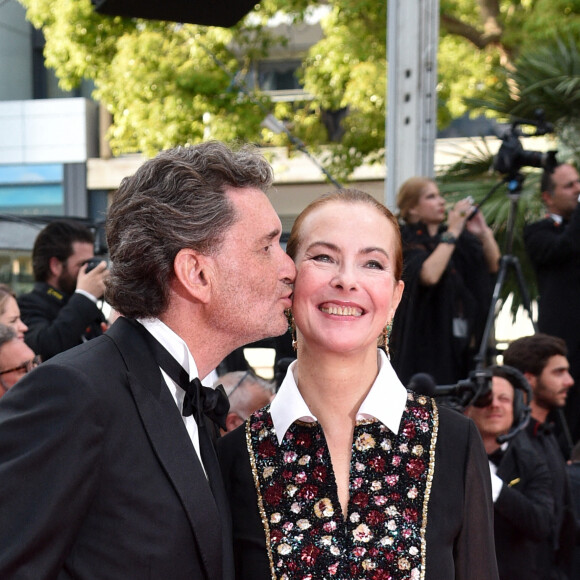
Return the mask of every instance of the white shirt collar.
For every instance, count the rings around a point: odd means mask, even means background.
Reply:
[[[384,351],[378,349],[379,372],[369,392],[363,402],[357,414],[357,420],[363,419],[376,418],[393,432],[398,433],[401,418],[406,405],[407,393],[392,367]],[[309,422],[317,421],[302,397],[295,381],[293,371],[297,361],[293,361],[290,366],[277,394],[270,406],[270,411],[278,442],[281,443],[289,427],[297,420]]]
[[[160,320],[155,318],[137,320],[169,352],[188,374],[191,381],[198,376],[197,366],[187,345],[183,339]],[[198,426],[193,415],[182,416],[186,430],[205,473],[205,468],[200,450]],[[169,391],[178,409],[182,410],[185,392],[164,370],[159,368]],[[215,369],[201,381],[204,386],[210,387],[214,385],[217,375]]]
[[[198,377],[198,370],[194,359],[187,345],[181,337],[160,320],[156,318],[148,319],[137,319],[164,347],[188,373],[190,380]],[[204,386],[213,386],[217,377],[217,373],[214,370],[201,381]]]
[[[560,216],[562,215],[552,213],[550,216],[555,223],[559,225],[561,225],[563,221],[563,216]]]

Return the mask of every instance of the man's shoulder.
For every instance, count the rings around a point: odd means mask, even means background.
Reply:
[[[550,217],[546,217],[536,221],[525,225],[524,230],[524,238],[529,236],[541,232],[552,231],[557,232],[562,230],[562,226],[558,224]]]
[[[41,303],[48,303],[60,306],[64,304],[66,300],[65,294],[46,283],[42,282],[37,282],[31,291],[20,295],[17,299],[20,308],[24,308]]]
[[[48,365],[55,365],[64,369],[71,368],[86,369],[90,367],[99,368],[99,374],[104,375],[115,366],[115,355],[118,351],[113,341],[107,335],[102,335],[73,347],[55,355],[43,364]]]
[[[528,433],[522,431],[515,436],[510,442],[506,455],[511,454],[519,460],[529,466],[532,465],[545,465],[545,461],[537,447],[535,447]]]

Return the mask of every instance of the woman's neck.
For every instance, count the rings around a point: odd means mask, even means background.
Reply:
[[[301,394],[312,413],[316,416],[324,433],[331,459],[340,504],[345,520],[348,515],[350,468],[352,449],[352,441],[357,412],[368,393],[378,373],[378,356],[375,346],[356,353],[334,353],[312,350],[299,343],[298,361],[295,368],[295,378]]]
[[[416,227],[420,224],[424,226],[428,233],[431,237],[435,236],[438,232],[439,231],[440,223],[426,223],[422,221],[419,220],[414,222],[408,222],[412,225]]]
[[[378,373],[378,354],[374,347],[358,353],[323,353],[310,351],[306,346],[300,349],[295,371],[295,378],[301,394],[310,409],[323,426],[330,421],[349,421],[354,424],[357,412],[373,384]]]
[[[431,224],[426,224],[426,227],[428,232],[431,237],[435,236],[438,232],[439,230],[440,224],[430,223]]]

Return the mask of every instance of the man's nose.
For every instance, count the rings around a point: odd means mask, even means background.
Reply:
[[[280,278],[290,285],[294,282],[296,275],[296,268],[294,263],[292,259],[282,250],[281,264],[280,273]]]

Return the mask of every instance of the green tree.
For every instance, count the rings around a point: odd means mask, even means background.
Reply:
[[[580,166],[580,53],[576,42],[570,33],[567,38],[547,37],[537,46],[528,46],[518,57],[503,81],[499,83],[482,99],[469,99],[467,104],[475,110],[492,111],[505,121],[516,119],[536,120],[536,111],[542,110],[546,119],[552,123],[555,129],[554,148],[558,148],[557,158],[559,162],[572,162]],[[535,277],[524,249],[523,232],[524,224],[539,220],[545,211],[538,193],[540,189],[539,179],[542,168],[518,167],[516,161],[515,166],[525,178],[517,205],[512,251],[519,259],[531,298],[535,299],[538,293]],[[467,186],[479,202],[485,195],[485,191],[493,186],[489,171],[493,160],[491,153],[482,146],[478,155],[467,157],[441,177],[446,183],[445,187],[451,191]],[[495,192],[484,205],[483,210],[488,221],[494,229],[500,245],[504,246],[510,203],[505,185]],[[517,290],[514,279],[509,279],[501,294],[504,300],[510,292],[514,292],[513,314],[521,303],[521,297]],[[534,127],[523,125],[517,128],[528,134],[535,132]]]
[[[287,144],[287,136],[275,134],[259,125],[267,112],[273,112],[299,138],[313,147],[331,142],[326,162],[334,175],[344,181],[354,168],[366,161],[383,161],[386,84],[386,0],[327,0],[329,12],[322,22],[324,38],[306,53],[300,78],[313,99],[302,106],[271,102],[261,93],[243,86],[252,62],[268,54],[273,45],[284,43],[267,28],[268,18],[281,11],[293,22],[301,22],[314,7],[321,5],[310,0],[263,0],[252,14],[230,29],[96,15],[89,0],[19,0],[27,9],[27,18],[45,33],[47,65],[54,68],[63,88],[70,89],[86,78],[94,81],[95,95],[114,115],[109,138],[114,153],[142,151],[149,155],[171,145],[196,142],[208,137],[229,141],[238,139],[266,144]],[[556,28],[580,39],[580,0],[441,0],[441,39],[439,55],[439,120],[442,125],[467,110],[463,97],[478,97],[502,84],[519,51],[548,37]],[[329,134],[325,119],[343,119],[340,133]]]

